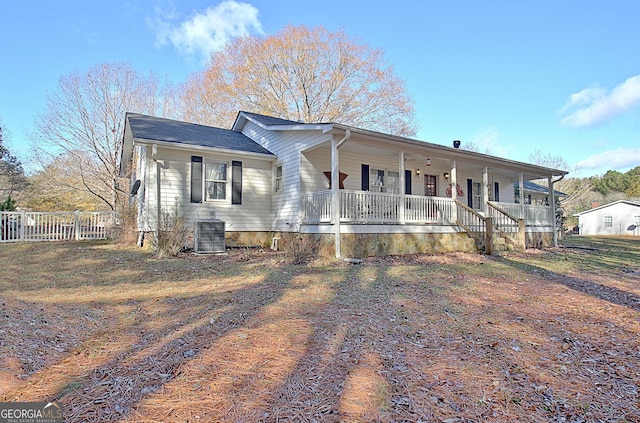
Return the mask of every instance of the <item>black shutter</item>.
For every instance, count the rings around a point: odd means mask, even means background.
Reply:
[[[232,161],[232,204],[242,204],[242,161]]]
[[[410,170],[405,170],[405,194],[411,195],[412,191],[412,171]]]
[[[500,201],[499,196],[499,184],[498,182],[494,182],[494,201],[498,202]]]
[[[468,206],[471,208],[473,208],[473,195],[472,191],[473,187],[473,183],[472,179],[467,179],[467,196]]]
[[[361,189],[364,191],[369,191],[369,165],[363,164],[361,166]]]
[[[191,192],[191,203],[202,203],[202,199],[203,189],[202,187],[203,163],[202,157],[198,156],[191,156],[191,187],[190,185]]]

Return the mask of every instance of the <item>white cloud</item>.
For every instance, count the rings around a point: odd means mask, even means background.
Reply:
[[[566,104],[560,111],[561,114],[568,114],[561,120],[561,124],[573,127],[589,126],[604,122],[623,113],[627,112],[640,103],[640,75],[636,75],[628,79],[610,91],[597,87],[586,88],[577,93],[572,94]]]
[[[576,164],[576,170],[582,169],[584,170],[595,169],[618,170],[632,168],[640,165],[640,148],[619,148],[614,150],[609,150],[589,157],[581,161]]]
[[[169,42],[181,53],[190,56],[199,56],[205,60],[209,58],[210,54],[223,48],[231,39],[256,34],[263,34],[262,26],[258,17],[259,10],[252,5],[232,0],[227,0],[213,7],[207,8],[204,13],[197,13],[188,20],[178,24],[174,22],[177,16],[175,9],[168,11],[156,10],[156,19],[148,20],[148,24],[152,25],[156,33],[156,46],[162,46]]]

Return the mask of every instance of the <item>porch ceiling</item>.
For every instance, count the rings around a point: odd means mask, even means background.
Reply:
[[[341,146],[340,151],[348,152],[367,157],[378,157],[389,160],[397,160],[400,150],[405,152],[405,168],[410,169],[420,168],[425,171],[427,158],[431,158],[431,165],[435,168],[450,168],[455,159],[458,168],[473,172],[482,173],[483,168],[487,166],[493,174],[508,178],[515,182],[519,180],[519,176],[522,172],[525,180],[531,180],[563,175],[569,173],[565,171],[538,166],[471,151],[424,142],[406,139],[382,139],[378,137],[366,136],[356,133],[345,143]],[[330,143],[328,142],[317,147],[330,155]]]

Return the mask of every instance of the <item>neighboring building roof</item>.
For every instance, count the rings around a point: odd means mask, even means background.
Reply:
[[[572,216],[579,216],[598,210],[604,209],[620,203],[624,203],[632,206],[639,207],[640,207],[640,202],[638,202],[627,200],[619,200],[614,202],[610,203],[597,207],[592,208],[588,210],[578,213],[577,213]]]
[[[550,193],[548,187],[541,185],[535,183],[531,181],[524,181],[524,193],[545,194]],[[557,196],[568,197],[568,195],[560,191],[554,190],[554,195]],[[519,187],[519,183],[517,181],[514,185],[516,188]]]
[[[128,120],[133,138],[154,141],[158,141],[216,148],[234,151],[272,155],[272,153],[240,132],[191,123],[131,113],[127,113],[126,118]]]

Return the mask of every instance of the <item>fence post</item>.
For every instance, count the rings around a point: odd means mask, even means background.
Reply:
[[[79,233],[80,229],[80,225],[79,212],[77,209],[74,213],[74,225],[75,239],[76,241],[80,239],[80,235]]]
[[[19,239],[23,241],[26,241],[25,230],[26,232],[26,213],[23,209],[20,213],[20,220]]]

